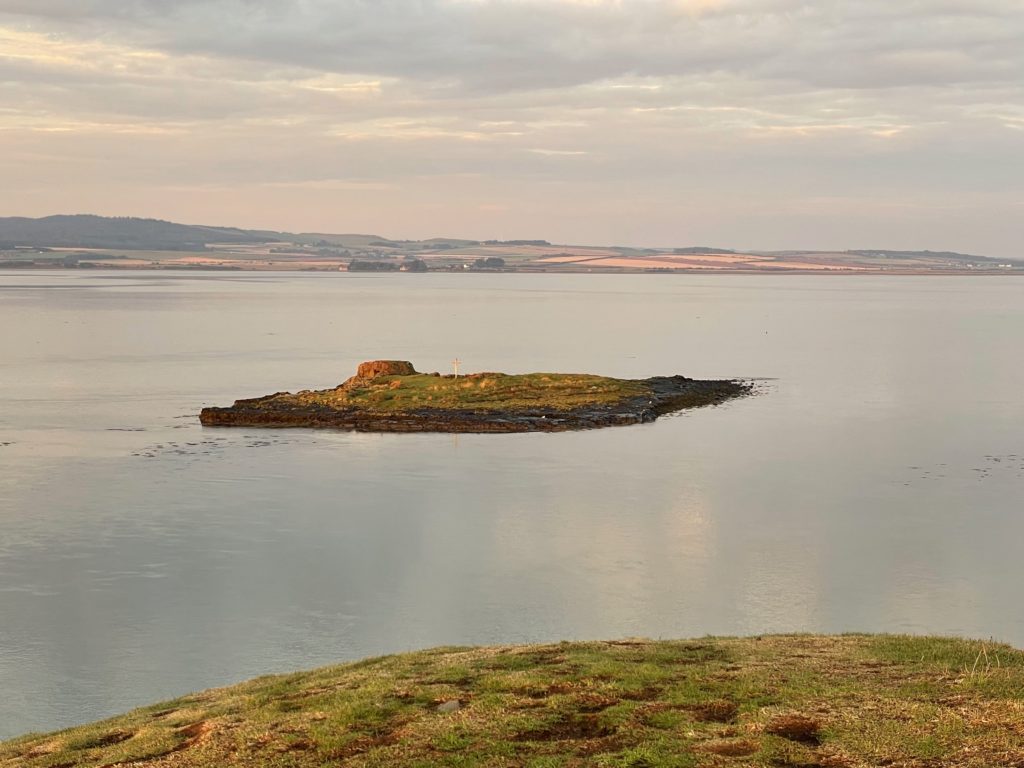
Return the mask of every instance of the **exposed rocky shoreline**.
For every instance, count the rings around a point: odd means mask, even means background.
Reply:
[[[640,380],[604,380],[620,382],[635,394],[618,400],[588,403],[567,409],[545,404],[505,408],[464,406],[454,407],[419,407],[400,410],[383,410],[361,405],[311,401],[298,395],[279,393],[258,398],[239,400],[229,407],[204,407],[199,418],[204,426],[283,427],[323,428],[369,432],[422,432],[477,433],[551,432],[631,425],[652,422],[666,413],[715,404],[751,393],[751,386],[748,382],[728,380],[696,380],[677,375],[656,377]],[[352,391],[384,380],[392,390],[403,376],[417,375],[410,364],[398,361],[374,361],[360,366],[360,373],[333,392]],[[476,374],[462,377],[462,381],[472,381],[473,377],[494,374]],[[440,379],[453,379],[432,374]]]

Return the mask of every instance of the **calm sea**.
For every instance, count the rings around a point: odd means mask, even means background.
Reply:
[[[70,272],[0,273],[0,738],[92,720],[179,694],[260,675],[434,645],[532,642],[562,639],[849,630],[965,634],[1024,644],[1020,586],[1024,579],[1024,279],[936,277],[404,275]],[[446,370],[457,355],[470,370],[591,372],[629,377],[665,374],[760,378],[760,396],[639,426],[568,434],[456,436],[202,429],[195,417],[202,406],[270,392],[335,386],[367,358],[409,359],[422,370]]]

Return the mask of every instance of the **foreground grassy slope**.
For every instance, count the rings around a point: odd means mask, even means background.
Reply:
[[[835,637],[793,636],[663,642],[623,641],[480,649],[441,649],[279,677],[265,678],[152,706],[112,720],[49,735],[33,735],[0,745],[0,766],[171,766],[212,768],[216,766],[608,766],[916,766],[1024,766],[1024,654],[1005,646],[951,639],[853,636]]]
[[[586,406],[609,404],[645,395],[648,391],[642,382],[584,374],[539,373],[516,375],[497,373],[476,373],[459,377],[424,374],[397,376],[380,376],[353,388],[341,387],[332,390],[310,391],[279,397],[301,404],[327,405],[333,407],[357,406],[368,410],[388,413],[410,411],[422,408],[491,410],[512,411],[541,407],[564,411]]]

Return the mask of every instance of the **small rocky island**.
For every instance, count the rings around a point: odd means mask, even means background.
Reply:
[[[662,376],[639,380],[617,379],[593,375],[541,373],[510,375],[499,373],[478,373],[455,375],[417,373],[412,364],[404,361],[372,361],[361,364],[356,375],[334,389],[274,394],[258,398],[239,400],[229,407],[204,407],[199,418],[205,426],[282,427],[328,428],[372,432],[422,432],[495,433],[574,430],[647,423],[666,413],[715,404],[750,393],[749,383],[730,380],[696,380],[680,376]]]

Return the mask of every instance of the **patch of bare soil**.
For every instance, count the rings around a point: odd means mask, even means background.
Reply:
[[[821,724],[818,720],[799,714],[794,713],[773,717],[764,728],[766,732],[792,741],[815,746],[820,744],[820,734]]]
[[[103,736],[96,740],[94,746],[99,747],[106,747],[121,743],[133,737],[134,733],[126,731],[114,731]]]
[[[330,756],[334,759],[343,760],[361,755],[374,749],[393,745],[398,742],[398,737],[392,732],[372,737],[366,736],[357,738],[344,747],[333,751]]]
[[[593,714],[580,716],[566,715],[561,717],[548,725],[522,732],[513,737],[514,741],[527,742],[567,741],[605,738],[612,735],[614,730],[600,723]]]
[[[732,740],[725,740],[711,741],[701,745],[699,748],[702,751],[722,756],[731,757],[743,757],[751,755],[755,753],[760,749],[760,745],[755,741],[748,739],[734,739]]]
[[[724,700],[715,700],[691,707],[690,710],[696,720],[701,722],[716,723],[729,723],[734,721],[738,713],[739,708],[733,701]]]
[[[200,721],[184,727],[177,730],[177,735],[185,737],[183,741],[170,750],[167,754],[170,754],[184,751],[193,747],[201,741],[212,729],[207,721]]]
[[[605,696],[595,693],[586,693],[581,695],[573,701],[573,705],[577,711],[588,714],[598,713],[620,702],[622,700],[609,696]]]

